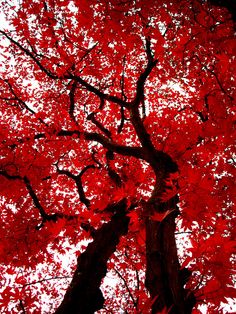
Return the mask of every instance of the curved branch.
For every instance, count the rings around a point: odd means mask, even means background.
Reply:
[[[84,137],[86,140],[90,140],[95,141],[103,145],[107,149],[119,154],[127,156],[132,156],[138,158],[144,159],[144,156],[143,151],[141,147],[133,147],[122,145],[120,145],[110,140],[99,134],[95,133],[89,133],[85,132],[84,135]]]
[[[139,146],[134,147],[123,145],[118,144],[115,142],[100,134],[93,132],[83,132],[76,129],[77,130],[61,130],[53,134],[59,137],[63,137],[76,135],[78,138],[82,138],[88,141],[94,141],[101,144],[105,148],[119,154],[126,156],[130,156],[146,160],[146,156],[144,151],[143,151],[142,147],[137,147]],[[17,140],[18,144],[12,144],[10,145],[14,148],[19,144],[21,144],[33,139],[38,140],[47,138],[47,137],[46,133],[39,133],[31,137],[26,137],[22,139]]]
[[[108,129],[104,127],[102,123],[98,121],[95,117],[95,113],[94,112],[90,113],[87,117],[87,120],[89,120],[93,122],[97,127],[100,130],[109,138],[111,138],[111,133]]]
[[[150,38],[146,38],[146,52],[148,61],[147,65],[145,69],[140,75],[137,82],[136,89],[136,95],[131,107],[130,108],[131,121],[134,127],[138,137],[142,145],[142,147],[146,148],[148,151],[153,152],[155,150],[150,138],[150,136],[146,130],[141,119],[139,111],[139,107],[140,103],[144,104],[144,86],[148,77],[153,69],[156,65],[158,61],[154,59],[152,55],[151,48]]]
[[[92,85],[88,83],[83,79],[79,76],[73,75],[74,74],[69,74],[68,78],[72,79],[76,81],[88,90],[96,95],[103,101],[105,100],[110,101],[117,104],[121,106],[128,107],[130,103],[127,102],[116,96],[104,93],[97,88]]]
[[[127,282],[120,272],[115,268],[114,269],[115,272],[118,276],[123,282],[126,288],[131,299],[135,309],[137,309],[137,300],[136,302],[132,294]]]
[[[10,180],[19,180],[23,181],[32,199],[33,203],[35,206],[39,211],[40,215],[42,218],[42,222],[34,228],[37,230],[41,229],[44,226],[45,222],[50,221],[56,222],[58,219],[63,218],[67,219],[68,221],[79,218],[76,216],[78,215],[69,215],[61,213],[47,214],[43,207],[42,206],[34,190],[33,189],[29,179],[26,176],[22,177],[18,175],[9,175],[5,170],[1,170],[3,171],[0,171],[0,174]]]
[[[0,79],[1,81],[5,82],[8,86],[11,93],[14,97],[12,98],[6,98],[1,96],[0,98],[5,100],[12,101],[17,101],[19,104],[20,105],[24,108],[29,112],[34,115],[36,115],[36,112],[26,104],[26,102],[21,99],[16,93],[13,88],[14,87],[10,84],[9,80],[5,79]],[[41,118],[37,118],[40,122],[46,126],[48,126],[46,122],[44,122]]]
[[[86,197],[83,186],[82,181],[82,177],[85,172],[89,169],[92,169],[97,168],[93,165],[88,165],[77,175],[72,174],[70,171],[62,169],[59,169],[58,164],[56,164],[57,170],[59,174],[64,174],[71,178],[75,181],[80,199],[80,200],[89,210],[90,206],[90,200]]]
[[[158,60],[154,59],[151,52],[150,43],[150,38],[146,38],[146,52],[148,61],[147,65],[145,69],[140,75],[137,82],[136,87],[136,95],[134,101],[131,103],[133,104],[132,107],[134,106],[138,106],[144,99],[144,86],[147,79],[151,72],[158,62]]]
[[[48,215],[45,211],[43,207],[41,205],[38,198],[31,185],[29,179],[25,176],[24,175],[23,180],[30,195],[36,208],[38,209],[41,216],[44,222],[45,221],[48,219]]]
[[[72,120],[75,121],[74,113],[75,103],[75,92],[77,87],[77,83],[75,80],[72,84],[72,86],[69,94],[70,104],[69,110],[69,114]]]
[[[78,130],[62,130],[57,133],[57,136],[70,136],[77,135],[79,138],[82,137],[86,140],[94,141],[99,143],[109,150],[110,150],[116,153],[126,156],[131,156],[142,159],[145,159],[145,155],[142,148],[140,147],[133,147],[122,145],[120,145],[109,139],[108,139],[102,135],[94,132],[82,132]],[[44,138],[47,136],[45,134],[41,133],[42,134],[38,134],[33,138],[37,139]]]
[[[53,79],[59,79],[59,77],[55,74],[50,71],[44,67],[40,61],[35,57],[35,55],[26,48],[24,47],[18,42],[12,38],[4,31],[0,30],[0,33],[5,36],[8,40],[16,46],[23,52],[32,59],[45,74],[47,74],[47,76]]]
[[[0,176],[1,175],[10,180],[22,180],[22,177],[18,175],[9,175],[5,170],[1,170],[0,172]]]

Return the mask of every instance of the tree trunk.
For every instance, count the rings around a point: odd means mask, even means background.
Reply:
[[[106,275],[107,269],[107,261],[115,250],[121,236],[126,234],[128,230],[129,219],[126,215],[125,211],[126,209],[126,205],[125,201],[120,201],[113,209],[115,213],[109,222],[103,225],[99,230],[95,231],[93,242],[89,244],[85,252],[78,257],[77,266],[73,278],[61,304],[54,314],[91,314],[103,307],[104,299],[100,287],[102,278]]]
[[[175,219],[179,213],[177,205],[178,197],[176,196],[166,203],[157,205],[152,204],[159,213],[168,210],[173,210],[160,222],[151,220],[150,218],[147,218],[146,223],[146,257],[147,261],[146,278],[146,286],[153,300],[152,311],[153,314],[160,313],[164,308],[168,309],[170,314],[190,314],[195,303],[195,299],[192,293],[183,288],[188,276],[184,275],[189,272],[185,269],[180,271],[180,265],[178,260],[176,243],[175,238],[175,227],[176,229]]]

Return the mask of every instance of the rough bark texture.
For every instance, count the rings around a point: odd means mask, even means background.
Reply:
[[[125,214],[126,205],[124,200],[113,208],[116,212],[108,223],[104,224],[99,230],[95,231],[93,242],[89,244],[85,252],[78,257],[77,267],[70,285],[59,308],[56,310],[55,314],[91,314],[103,307],[104,299],[100,287],[102,278],[106,275],[107,269],[107,262],[112,253],[114,252],[121,236],[126,234],[128,230],[129,219]]]
[[[175,238],[175,227],[176,229],[175,218],[179,214],[177,204],[178,198],[175,197],[164,204],[166,211],[168,206],[170,210],[173,210],[164,220],[160,222],[149,219],[146,220],[146,256],[147,260],[146,279],[146,286],[151,296],[154,301],[152,307],[152,314],[161,312],[164,308],[168,309],[170,314],[190,314],[195,303],[194,297],[192,293],[184,289],[184,285],[189,277],[186,276],[187,270],[181,271],[178,259]],[[157,206],[157,211],[163,211],[161,207],[162,205]]]

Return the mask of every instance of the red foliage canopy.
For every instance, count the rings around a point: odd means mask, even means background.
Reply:
[[[223,304],[236,297],[235,286],[235,194],[234,186],[235,164],[235,99],[236,45],[234,20],[231,15],[229,1],[225,7],[218,1],[182,0],[178,1],[154,0],[149,1],[93,0],[27,0],[14,4],[1,0],[6,25],[0,29],[2,74],[0,80],[1,127],[0,134],[1,155],[0,162],[1,212],[0,230],[1,308],[4,313],[54,313],[69,313],[67,307],[73,294],[77,309],[73,313],[122,313],[156,313],[201,313],[199,305],[204,304],[210,313],[221,313]],[[108,273],[102,287],[105,304],[99,288],[101,279]],[[78,307],[83,298],[92,308]]]

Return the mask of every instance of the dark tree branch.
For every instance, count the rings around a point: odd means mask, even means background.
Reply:
[[[147,38],[146,41],[146,52],[148,61],[147,65],[145,69],[140,75],[137,82],[136,87],[136,94],[135,98],[133,102],[133,106],[139,106],[140,102],[142,102],[144,99],[144,86],[147,79],[151,72],[158,62],[158,60],[153,59],[150,46],[150,38]]]
[[[29,179],[25,176],[24,175],[23,180],[30,195],[36,208],[38,209],[41,216],[44,222],[45,221],[48,219],[48,215],[45,211],[43,207],[41,205],[38,198],[31,185]]]
[[[156,150],[151,147],[146,150],[141,147],[133,147],[122,145],[120,145],[109,139],[100,134],[92,132],[82,132],[78,130],[61,130],[55,134],[59,137],[64,137],[76,135],[79,137],[77,138],[83,137],[83,139],[90,141],[94,141],[101,144],[105,148],[115,153],[125,156],[135,157],[135,158],[144,160],[151,164],[154,169],[158,169],[164,166],[166,170],[171,172],[175,172],[179,169],[176,164],[169,155],[161,151]],[[44,139],[47,137],[45,133],[39,133],[32,138],[36,139]],[[30,137],[18,140],[20,144],[32,139]],[[150,150],[153,152],[150,155]]]
[[[19,302],[19,306],[22,311],[22,314],[26,314],[26,311],[22,300],[20,298]]]
[[[140,281],[139,274],[137,268],[135,268],[136,277],[137,283],[136,290],[139,291],[140,287]],[[139,297],[137,297],[137,302],[138,304]]]
[[[120,108],[121,118],[121,120],[117,130],[118,133],[121,133],[124,125],[125,119],[124,107],[122,105]]]
[[[124,56],[123,61],[123,68],[122,75],[120,81],[121,90],[122,100],[125,100],[123,101],[127,102],[127,96],[125,94],[125,68],[126,56]],[[124,108],[123,106],[120,106],[121,120],[117,130],[118,133],[121,133],[123,128],[125,119]]]
[[[55,74],[50,71],[43,66],[41,62],[37,59],[35,55],[26,48],[24,47],[18,42],[12,38],[4,31],[0,30],[0,33],[4,35],[8,40],[16,46],[23,52],[33,60],[38,66],[42,71],[43,72],[49,77],[53,79],[58,79],[59,77]]]
[[[75,93],[77,86],[77,82],[75,81],[73,81],[69,95],[70,102],[69,113],[70,116],[73,121],[75,121],[74,113],[75,105]]]
[[[22,177],[18,175],[9,175],[5,170],[1,170],[0,172],[0,176],[1,175],[5,177],[10,180],[22,180]]]
[[[96,230],[88,221],[86,222],[82,222],[80,226],[81,226],[82,229],[89,233],[92,238],[94,238],[94,237]]]
[[[87,208],[90,208],[90,201],[86,196],[83,188],[82,179],[81,180],[82,175],[79,175],[76,179],[75,181],[76,183],[80,198],[81,202],[84,203]],[[89,167],[92,168],[92,167],[93,166]],[[86,171],[88,169],[87,167]]]
[[[14,97],[15,98],[10,99],[13,100],[14,100],[18,102],[31,113],[34,114],[35,114],[35,111],[28,107],[26,103],[16,95],[15,91],[14,91],[12,86],[7,79],[4,80],[0,79],[1,80],[5,82],[5,84],[6,82],[8,86],[10,91]]]
[[[144,152],[142,148],[140,147],[133,147],[122,145],[120,145],[109,139],[108,139],[101,134],[100,134],[93,132],[82,132],[78,130],[62,130],[53,134],[59,137],[70,137],[74,135],[78,135],[78,138],[83,137],[83,139],[90,141],[94,141],[101,144],[105,148],[119,154],[126,156],[131,156],[142,159],[146,160],[146,157]],[[44,139],[47,137],[45,133],[39,133],[35,135],[34,134],[33,139],[37,140],[40,139]],[[20,139],[19,138],[18,143],[23,143],[32,139],[31,137],[25,137],[24,139]],[[10,144],[15,147],[19,144]]]
[[[152,152],[155,150],[150,138],[150,136],[146,130],[143,124],[143,122],[140,116],[138,107],[133,107],[131,110],[131,121],[134,127],[138,137],[140,141],[143,148],[147,149],[147,151]]]
[[[8,39],[35,62],[43,72],[47,74],[47,76],[53,79],[71,79],[77,82],[88,90],[96,95],[100,98],[102,104],[106,100],[110,101],[119,105],[123,107],[131,107],[132,122],[143,147],[145,147],[149,149],[153,148],[150,138],[145,129],[143,125],[139,115],[138,108],[140,102],[144,101],[144,85],[147,78],[156,64],[158,60],[154,60],[151,53],[150,42],[149,38],[146,39],[146,51],[148,59],[148,63],[146,68],[137,81],[136,94],[135,98],[130,104],[118,97],[104,93],[97,88],[88,83],[83,79],[79,76],[76,76],[70,73],[61,77],[59,77],[55,74],[46,69],[33,53],[12,38],[4,31],[0,30],[0,33],[4,35]],[[106,148],[114,151],[121,154],[129,156],[134,156],[138,158],[143,158],[140,156],[141,152],[140,149],[127,147],[114,144],[107,140],[99,134],[93,133],[85,133],[85,138],[89,140],[94,140],[102,144]],[[72,112],[73,106],[73,98],[70,109],[70,112]],[[57,134],[62,136],[63,132],[62,131]]]
[[[87,57],[92,50],[99,44],[97,43],[96,43],[89,49],[85,49],[85,51],[84,55],[80,58],[79,62],[80,62]]]
[[[97,88],[88,83],[83,79],[79,76],[78,76],[71,74],[70,73],[68,78],[72,79],[76,81],[84,87],[89,91],[96,95],[100,98],[103,103],[104,101],[105,100],[110,101],[117,104],[121,106],[127,107],[131,104],[127,102],[116,96],[104,93]]]
[[[75,181],[77,188],[78,193],[80,198],[80,200],[89,210],[90,206],[90,200],[86,197],[83,186],[82,179],[83,174],[89,169],[93,169],[97,168],[93,165],[88,165],[85,167],[84,167],[82,171],[77,175],[72,174],[70,171],[62,169],[59,169],[58,164],[56,164],[57,170],[59,174],[63,174],[66,175]]]
[[[12,101],[16,101],[24,108],[31,113],[31,114],[36,115],[36,112],[32,109],[17,95],[9,81],[6,79],[4,80],[0,79],[1,80],[5,82],[8,86],[10,91],[14,97],[15,98],[7,98],[9,99],[2,97],[0,98],[3,99],[10,100]],[[47,126],[47,124],[40,118],[37,119],[42,123]]]
[[[137,82],[136,89],[136,95],[131,107],[130,108],[131,121],[134,127],[138,137],[141,143],[143,148],[150,152],[154,152],[154,147],[151,141],[150,136],[147,132],[143,124],[139,111],[139,105],[142,104],[144,105],[144,86],[149,75],[158,62],[158,60],[154,60],[152,54],[150,45],[150,38],[146,38],[146,52],[148,61],[147,65],[145,69],[140,75]]]
[[[146,52],[147,58],[149,63],[151,63],[155,61],[154,58],[151,48],[151,39],[148,35],[148,37],[146,37]]]
[[[204,122],[208,121],[208,116],[203,114],[202,112],[198,111],[196,111],[197,116],[198,115],[202,122]]]
[[[73,220],[78,218],[77,215],[68,215],[60,213],[48,214],[46,212],[40,203],[40,202],[34,190],[33,189],[29,180],[26,176],[22,177],[18,175],[10,175],[4,170],[0,170],[0,174],[10,180],[19,180],[23,181],[32,199],[33,203],[35,206],[39,211],[41,218],[42,216],[42,221],[40,225],[36,226],[37,230],[41,229],[44,225],[46,221],[51,221],[56,222],[58,219],[63,218],[69,221]]]
[[[105,102],[104,98],[100,98],[100,104],[99,109],[102,110],[103,110],[105,103]]]
[[[121,187],[122,186],[122,182],[121,178],[117,172],[113,169],[112,168],[110,164],[110,161],[114,159],[114,155],[113,152],[108,150],[106,153],[107,166],[108,174],[113,181],[117,187]]]
[[[149,38],[146,39],[146,51],[148,59],[147,67],[140,76],[137,82],[136,93],[135,99],[129,103],[115,96],[103,93],[98,89],[85,81],[80,76],[76,76],[72,74],[64,75],[63,77],[59,77],[46,69],[34,55],[34,54],[13,39],[5,32],[0,30],[0,32],[36,63],[43,72],[53,79],[71,79],[77,82],[91,92],[98,96],[103,101],[107,100],[124,107],[131,108],[131,119],[141,143],[146,151],[145,151],[139,147],[131,147],[119,145],[99,134],[86,132],[82,133],[79,130],[71,131],[62,130],[57,133],[58,136],[70,136],[76,134],[79,136],[83,135],[86,140],[95,141],[101,144],[107,149],[122,155],[135,157],[143,159],[149,162],[156,163],[154,160],[157,156],[160,160],[164,153],[155,151],[151,142],[149,134],[146,131],[139,115],[138,107],[140,102],[144,100],[144,85],[149,75],[156,64],[158,60],[154,60],[151,53],[150,42]],[[45,134],[38,134],[33,138],[46,138]],[[155,153],[153,158],[150,162],[150,153]],[[166,156],[164,156],[166,161]]]
[[[121,91],[121,95],[123,100],[126,101],[127,101],[127,96],[125,94],[125,69],[124,71],[125,67],[126,57],[125,55],[123,58],[123,69],[120,81]]]
[[[70,279],[73,277],[71,276],[56,276],[54,277],[46,278],[39,280],[24,284],[23,286],[22,284],[22,288],[24,288],[24,287],[38,284],[49,281],[53,280],[64,279]]]
[[[67,136],[78,135],[78,137],[83,136],[85,140],[88,140],[97,142],[103,145],[107,149],[119,154],[127,156],[132,156],[138,158],[145,159],[145,156],[141,147],[132,147],[121,145],[118,144],[114,142],[100,134],[92,132],[81,132],[77,130],[72,131],[62,130],[57,133],[58,136]],[[38,134],[39,138],[44,138],[46,134]]]
[[[111,133],[108,129],[103,126],[103,124],[98,121],[95,117],[95,113],[91,112],[93,113],[91,113],[87,116],[87,120],[89,120],[93,122],[97,127],[100,130],[109,138],[111,138]]]
[[[135,309],[137,309],[137,301],[135,301],[135,300],[127,283],[127,282],[120,272],[115,268],[114,269],[115,272],[118,276],[123,282],[126,288],[131,299]]]

